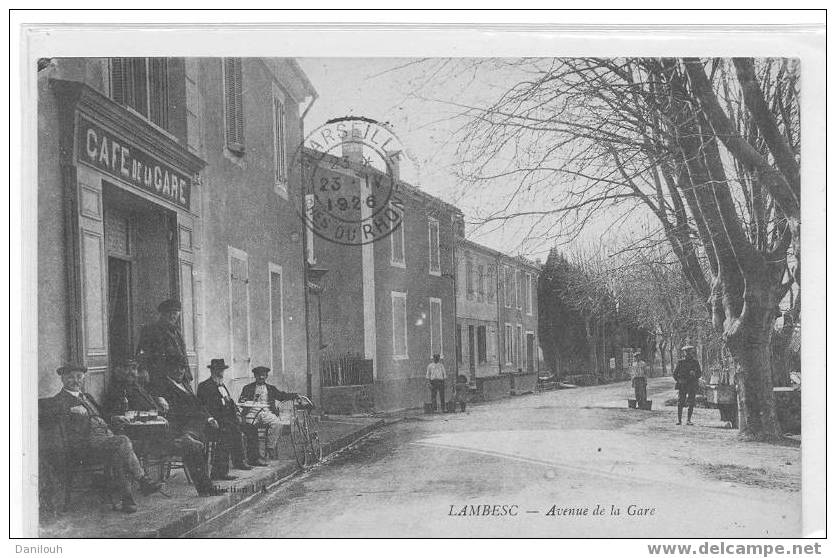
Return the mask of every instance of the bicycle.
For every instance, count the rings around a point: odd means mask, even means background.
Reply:
[[[291,406],[290,429],[291,443],[296,461],[300,468],[309,467],[322,460],[322,447],[318,433],[314,427],[311,412],[315,405],[309,398],[299,394]]]

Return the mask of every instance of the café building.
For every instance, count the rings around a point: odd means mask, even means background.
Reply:
[[[261,364],[274,369],[273,379],[286,390],[312,391],[307,362],[303,228],[288,193],[299,185],[298,173],[292,168],[289,146],[303,134],[300,105],[316,94],[295,61],[274,59],[168,58],[55,58],[38,71],[37,396],[52,397],[62,385],[54,370],[68,361],[87,365],[87,391],[100,399],[107,386],[113,362],[134,354],[142,327],[157,320],[157,304],[171,297],[182,301],[181,328],[194,381],[208,377],[206,366],[210,358],[225,358],[232,368],[227,375],[235,396],[251,377],[250,368]]]
[[[181,298],[183,306],[183,336],[195,365],[195,265],[193,239],[200,216],[194,203],[199,176],[206,163],[188,146],[186,103],[173,103],[171,96],[185,93],[172,85],[186,78],[183,59],[57,59],[39,75],[38,117],[38,335],[39,397],[53,395],[61,384],[53,370],[65,362],[82,362],[88,367],[87,390],[97,397],[105,390],[110,362],[133,354],[140,327],[156,319],[156,305],[167,297]]]

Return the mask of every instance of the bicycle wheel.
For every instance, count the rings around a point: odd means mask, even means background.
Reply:
[[[322,461],[322,445],[317,431],[313,427],[310,416],[306,413],[305,421],[307,425],[309,445],[308,443],[311,455],[311,464],[312,464]]]
[[[294,456],[298,466],[301,468],[305,468],[308,464],[308,446],[306,433],[303,428],[302,421],[296,416],[291,423],[290,428],[290,435]]]

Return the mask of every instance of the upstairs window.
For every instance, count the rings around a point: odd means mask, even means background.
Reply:
[[[167,130],[169,126],[169,93],[168,58],[111,58],[110,63],[111,98],[118,103],[128,107],[159,127]]]
[[[474,289],[473,282],[473,265],[472,261],[468,259],[466,263],[466,289],[467,299],[469,300],[473,298]]]
[[[526,314],[531,315],[533,311],[533,290],[534,286],[533,281],[533,275],[529,273],[526,276]]]
[[[274,84],[273,89],[273,101],[272,105],[273,127],[274,159],[274,183],[276,192],[287,199],[287,162],[286,147],[287,143],[286,132],[286,122],[285,99],[283,94]]]
[[[522,308],[523,293],[522,292],[523,287],[522,272],[518,270],[514,274],[515,284],[515,292],[516,308],[521,310]]]
[[[429,253],[429,273],[432,275],[441,276],[440,258],[439,221],[433,218],[429,218],[428,221]]]
[[[244,152],[244,121],[242,91],[242,63],[240,58],[223,58],[224,114],[226,146],[229,150],[239,154]]]
[[[484,266],[480,265],[479,264],[477,274],[477,299],[480,303],[484,300],[485,290],[485,283]]]
[[[403,219],[403,212],[390,203],[389,208],[400,216],[400,224],[390,235],[390,265],[401,268],[405,268],[405,240],[404,233],[405,223]]]
[[[493,266],[488,266],[487,273],[487,287],[486,298],[488,302],[493,302],[495,298],[495,272]]]
[[[510,267],[505,266],[504,289],[505,307],[509,308],[513,308],[515,305],[514,299],[515,295],[515,285],[514,270]]]

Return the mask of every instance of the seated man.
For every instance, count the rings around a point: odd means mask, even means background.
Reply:
[[[267,466],[258,456],[258,446],[257,429],[241,420],[237,406],[223,380],[224,372],[228,367],[223,359],[212,359],[209,367],[212,376],[198,385],[197,395],[210,415],[215,418],[220,428],[220,443],[213,462],[212,478],[218,480],[231,480],[236,477],[229,475],[229,458],[231,453],[234,468],[248,470],[255,466]],[[250,464],[246,463],[249,456]]]
[[[121,510],[131,514],[138,509],[132,493],[132,481],[138,481],[142,495],[149,495],[161,489],[161,483],[153,480],[145,474],[134,452],[131,440],[124,435],[114,435],[103,418],[98,406],[94,399],[83,391],[86,368],[80,365],[70,365],[59,368],[57,372],[61,377],[63,389],[51,399],[48,413],[55,419],[63,422],[66,428],[71,455],[79,457],[88,456],[106,460],[116,471],[116,480],[121,499]]]
[[[182,453],[184,465],[193,481],[199,496],[208,496],[217,493],[212,485],[207,472],[205,456],[205,443],[212,431],[217,431],[219,424],[212,418],[192,391],[191,386],[185,381],[185,371],[178,361],[169,361],[164,367],[167,373],[165,380],[155,383],[153,387],[155,395],[165,400],[168,405],[167,419],[169,423],[170,444]]]
[[[278,416],[278,409],[275,403],[295,399],[298,394],[285,392],[266,382],[271,368],[260,366],[252,370],[256,381],[243,387],[238,403],[249,402],[262,403],[267,405],[267,409],[251,409],[244,418],[245,422],[254,426],[267,428],[267,445],[268,457],[277,459],[277,447],[281,433],[281,423]]]
[[[167,402],[161,397],[154,397],[146,389],[147,382],[140,381],[141,376],[137,361],[129,359],[117,364],[114,370],[114,380],[108,390],[104,405],[107,416],[121,415],[124,410],[139,411],[156,411],[160,414],[165,414],[168,408]],[[144,375],[147,380],[147,370]],[[127,409],[121,408],[127,404]]]

